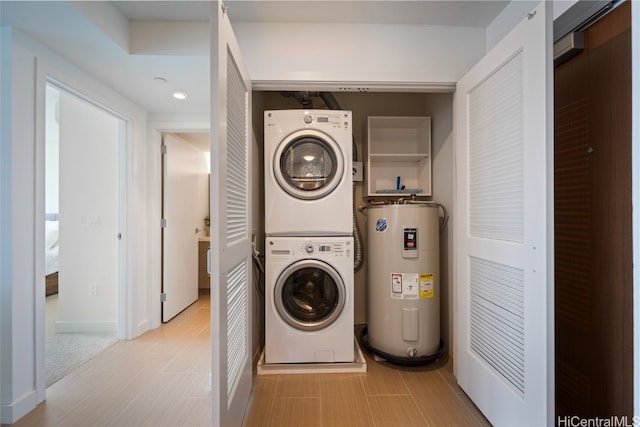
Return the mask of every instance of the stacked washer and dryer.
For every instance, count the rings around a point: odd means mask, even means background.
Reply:
[[[354,362],[354,293],[352,208],[353,204],[352,175],[352,115],[350,111],[330,110],[273,110],[264,112],[265,164],[265,364],[301,363]]]

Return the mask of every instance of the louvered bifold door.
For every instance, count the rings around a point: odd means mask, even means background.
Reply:
[[[549,379],[552,352],[550,327],[552,283],[547,257],[552,228],[548,218],[552,197],[548,170],[552,171],[551,128],[550,53],[549,22],[545,3],[541,3],[458,83],[455,95],[456,142],[455,273],[454,368],[458,382],[493,425],[544,425],[553,420],[552,389]]]
[[[212,2],[211,21],[212,56],[211,81],[212,88],[211,141],[211,224],[212,236],[211,271],[212,401],[212,425],[241,425],[250,394],[252,381],[251,320],[251,202],[250,184],[251,180],[250,160],[251,156],[251,84],[223,4]]]

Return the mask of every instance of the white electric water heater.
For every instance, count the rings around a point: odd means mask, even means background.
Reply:
[[[373,352],[384,358],[402,361],[418,361],[438,353],[440,349],[440,280],[439,257],[439,208],[437,204],[415,204],[374,205],[370,207],[368,213],[367,248],[367,344]]]

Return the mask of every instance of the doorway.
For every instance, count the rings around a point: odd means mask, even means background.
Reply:
[[[209,227],[209,214],[210,144],[208,132],[162,133],[162,222],[162,250],[161,275],[162,279],[161,300],[161,320],[166,323],[197,300],[200,292],[207,292],[209,288],[209,276],[207,270],[207,252],[210,246]]]
[[[577,416],[588,418],[633,415],[633,322],[632,231],[631,56],[631,2],[625,2],[584,31],[584,51],[555,69],[555,278],[556,382],[556,417]]]
[[[45,101],[45,246],[46,318],[45,360],[46,386],[49,386],[116,341],[118,329],[119,252],[120,194],[119,156],[124,124],[120,118],[50,82],[46,84]]]

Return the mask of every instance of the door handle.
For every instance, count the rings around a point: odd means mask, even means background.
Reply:
[[[211,249],[208,249],[206,254],[207,260],[207,272],[210,276],[211,274]]]

